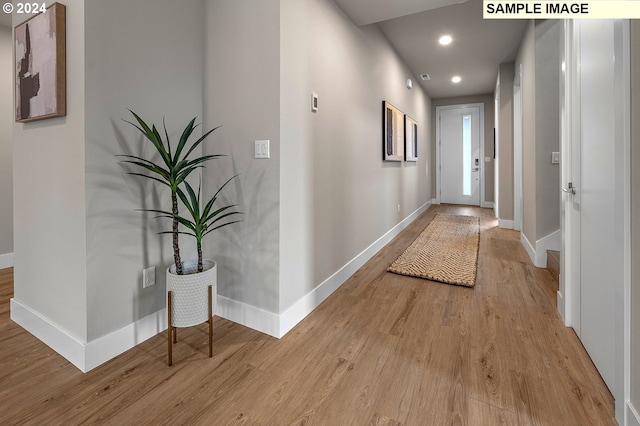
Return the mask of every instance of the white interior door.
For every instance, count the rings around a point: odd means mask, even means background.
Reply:
[[[442,203],[473,205],[480,206],[480,179],[481,169],[480,138],[480,111],[478,107],[444,109],[440,110],[439,124],[440,128],[440,199]]]
[[[624,221],[618,178],[620,167],[620,141],[617,137],[616,121],[622,100],[616,97],[616,79],[623,79],[616,72],[614,41],[614,21],[600,20],[574,21],[578,57],[578,94],[576,124],[573,136],[571,183],[572,189],[565,196],[570,204],[572,245],[571,279],[578,282],[579,290],[573,293],[578,297],[574,327],[584,346],[610,390],[614,393],[616,372],[616,293],[621,291],[624,278],[624,248],[620,241],[619,228]]]

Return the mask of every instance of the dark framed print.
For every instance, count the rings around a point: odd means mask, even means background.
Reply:
[[[16,73],[15,102],[16,122],[26,122],[54,117],[66,116],[66,36],[65,21],[66,11],[65,6],[59,3],[53,3],[47,9],[15,27],[15,67]]]
[[[405,114],[405,120],[404,124],[405,128],[405,161],[417,162],[418,158],[418,135],[417,122],[409,116]]]
[[[404,113],[389,103],[390,102],[383,101],[383,161],[402,161],[404,157]]]

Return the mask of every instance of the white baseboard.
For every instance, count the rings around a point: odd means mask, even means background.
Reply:
[[[561,244],[561,234],[560,230],[557,230],[537,241],[535,249],[536,255],[534,264],[538,267],[543,268],[547,268],[547,250],[554,250],[559,251]]]
[[[498,219],[498,225],[500,228],[507,229],[513,229],[513,220]]]
[[[564,324],[566,324],[565,311],[565,304],[563,295],[561,291],[557,291],[557,309],[562,319]]]
[[[490,208],[495,210],[495,203],[493,202],[488,202],[486,201],[482,203],[481,207],[486,208]]]
[[[347,280],[352,275],[421,214],[434,202],[430,200],[386,233],[319,285],[306,295],[300,299],[280,315],[280,328],[278,337],[282,337],[310,313]]]
[[[534,248],[529,241],[525,235],[524,232],[521,232],[521,242],[523,245],[533,263],[535,264],[536,254],[536,252]]]
[[[6,253],[8,254],[4,254],[0,255],[0,269],[2,269],[9,268],[14,266],[14,253]]]
[[[626,419],[626,424],[623,426],[640,426],[640,415],[633,405],[630,401],[626,401],[626,411],[625,415]]]
[[[89,371],[125,352],[130,349],[167,329],[168,320],[166,307],[120,329],[101,337],[86,344],[85,351],[85,362],[83,372]]]
[[[429,203],[432,205],[439,205],[440,203],[439,199],[434,198],[432,199],[427,203],[431,202]]]
[[[14,299],[11,299],[11,319],[53,349],[83,372],[87,372],[167,329],[166,307],[160,310],[120,329],[87,343],[55,324],[45,317]],[[382,236],[317,287],[300,299],[280,315],[222,296],[217,296],[217,304],[216,315],[278,338],[282,337],[318,306],[352,275],[432,204],[430,200]]]
[[[561,240],[561,234],[560,230],[558,230],[537,241],[535,247],[528,240],[523,232],[521,232],[521,241],[535,266],[542,268],[546,268],[547,264],[547,250],[560,250]]]
[[[71,333],[53,323],[48,319],[12,298],[11,301],[11,319],[43,342],[83,372],[87,372],[167,329],[167,323],[166,308],[158,311],[120,329],[107,335],[87,343],[76,337]]]
[[[276,337],[280,337],[280,322],[279,315],[251,305],[232,299],[219,295],[218,294],[217,299],[216,315],[266,334]]]
[[[285,311],[279,315],[256,307],[251,305],[221,296],[217,297],[218,304],[216,315],[278,338],[282,337],[292,329],[338,288],[361,267],[407,226],[411,223],[435,201],[430,200],[386,233],[337,271],[330,277],[316,287],[306,295],[301,298]]]

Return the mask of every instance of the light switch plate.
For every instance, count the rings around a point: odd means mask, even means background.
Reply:
[[[560,162],[560,153],[558,152],[552,152],[552,158],[551,163],[554,164],[559,164]]]
[[[490,163],[492,159],[492,157],[485,157],[485,163]]]
[[[255,140],[255,157],[253,158],[260,159],[266,159],[270,158],[270,146],[269,148],[270,141],[268,140]]]

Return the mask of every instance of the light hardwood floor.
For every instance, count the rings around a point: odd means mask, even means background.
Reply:
[[[12,296],[13,270],[0,270],[0,424],[77,424],[152,425],[301,424],[516,425],[615,425],[612,398],[573,331],[563,326],[548,293],[550,272],[533,266],[514,231],[498,229],[490,210],[442,205],[431,207],[286,336],[279,340],[219,318],[215,319],[213,359],[208,358],[207,324],[180,331],[172,368],[166,365],[166,334],[158,335],[85,375],[9,319],[9,300]],[[386,267],[411,243],[437,212],[474,215],[482,217],[477,286],[471,289],[386,273]]]

